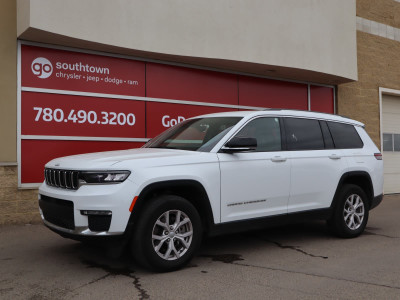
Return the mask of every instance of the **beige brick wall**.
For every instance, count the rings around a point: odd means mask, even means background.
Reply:
[[[362,17],[366,19],[389,25],[395,27],[400,28],[400,3],[393,0],[356,0],[356,6],[357,16]]]
[[[17,185],[17,166],[0,166],[0,224],[35,223],[40,222],[40,215],[38,209],[38,190],[18,190]]]
[[[338,86],[338,101],[337,112],[342,115],[358,120],[366,124],[366,130],[377,145],[380,145],[379,87],[394,89],[400,90],[400,42],[368,33],[357,31],[358,82],[343,84]],[[389,25],[400,28],[400,3],[390,0],[357,0],[357,16]]]
[[[16,142],[17,130],[16,126],[17,122],[17,46],[16,23],[16,0],[0,0],[0,7],[0,71],[0,224],[33,223],[40,221],[40,216],[38,211],[37,190],[18,190],[17,185],[17,166],[1,166],[2,163],[11,164],[15,163],[17,159]]]
[[[17,121],[17,50],[16,27],[16,0],[1,0],[0,3],[0,85],[0,136],[1,140],[0,145],[0,162],[8,162],[15,163],[17,159],[16,150],[17,128],[16,129]]]

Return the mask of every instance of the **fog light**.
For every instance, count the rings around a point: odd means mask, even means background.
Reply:
[[[112,214],[112,212],[107,210],[108,211],[94,210],[81,210],[81,214],[84,215],[91,216],[89,215],[98,216],[111,216]]]

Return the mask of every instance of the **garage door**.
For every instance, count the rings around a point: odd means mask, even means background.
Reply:
[[[382,102],[382,121],[383,143],[384,173],[384,191],[386,194],[393,193],[400,193],[400,96],[395,96],[383,95]]]

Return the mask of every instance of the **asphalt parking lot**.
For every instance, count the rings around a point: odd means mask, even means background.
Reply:
[[[0,226],[0,299],[268,299],[319,299],[323,298],[344,299],[400,299],[400,195],[385,196],[383,203],[371,212],[367,229],[360,238],[345,240],[331,236],[322,221],[207,239],[196,258],[185,268],[177,272],[159,274],[149,272],[135,265],[127,254],[117,259],[109,258],[102,249],[61,238],[41,225]]]

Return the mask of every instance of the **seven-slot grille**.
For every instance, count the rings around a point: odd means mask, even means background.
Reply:
[[[45,180],[47,185],[66,189],[71,189],[75,190],[79,188],[79,172],[77,171],[65,170],[55,169],[45,168]]]

